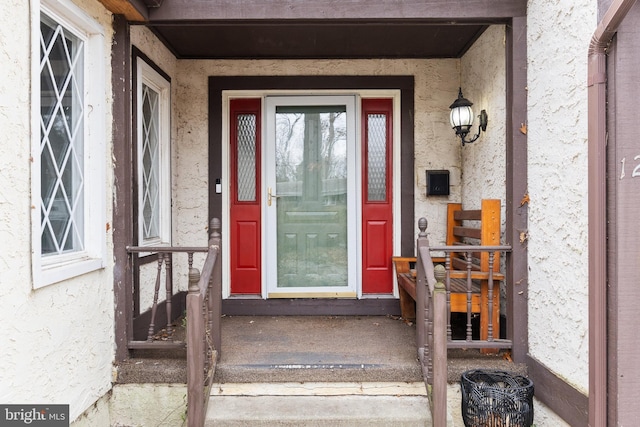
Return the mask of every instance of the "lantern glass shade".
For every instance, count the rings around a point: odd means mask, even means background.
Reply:
[[[462,131],[467,134],[473,124],[474,119],[473,112],[471,107],[467,105],[462,105],[452,108],[450,112],[450,121],[452,128],[456,129],[458,132]]]

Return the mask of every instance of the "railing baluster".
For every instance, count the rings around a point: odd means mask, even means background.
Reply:
[[[467,300],[467,315],[466,317],[467,321],[466,328],[466,341],[472,341],[472,278],[471,274],[472,270],[472,252],[466,252],[465,254],[467,274],[467,281],[466,279],[467,290],[466,294]]]
[[[151,312],[151,319],[148,331],[147,341],[153,341],[153,336],[155,333],[155,320],[157,308],[161,276],[162,265],[164,259],[162,254],[158,254],[157,261],[157,273],[155,283],[154,291],[154,295]]]
[[[450,273],[451,259],[451,255],[448,251],[445,254],[445,279],[446,297],[447,319],[447,340],[450,341],[452,340],[451,315],[451,280]]]
[[[489,252],[488,267],[488,321],[487,335],[488,333],[487,341],[494,341],[493,331],[494,327],[493,322],[493,290],[494,284],[493,279],[494,257],[494,252]]]
[[[166,252],[165,255],[165,268],[166,290],[166,298],[165,302],[166,304],[167,326],[166,330],[169,337],[172,337],[173,333],[173,330],[171,322],[172,316],[172,306],[173,286],[172,261],[172,257],[171,253]]]

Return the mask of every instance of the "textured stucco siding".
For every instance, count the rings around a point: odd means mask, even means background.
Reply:
[[[593,0],[559,0],[553,1],[531,0],[528,9],[528,137],[529,190],[530,200],[528,245],[529,253],[529,342],[531,355],[574,386],[586,393],[588,389],[588,258],[587,185],[587,48],[596,25],[597,2]]]
[[[3,366],[0,376],[0,403],[51,403],[70,404],[70,416],[73,420],[111,389],[111,373],[114,351],[113,263],[111,256],[104,259],[104,269],[35,290],[32,285],[31,254],[31,146],[32,140],[31,121],[39,119],[31,116],[31,10],[34,5],[25,0],[10,0],[3,3],[4,12],[0,17],[0,54],[3,76],[0,80],[0,127],[3,131],[4,141],[0,146],[0,157],[3,163],[0,172],[0,300],[2,304],[0,319],[3,329],[0,339]],[[106,141],[111,141],[111,86],[110,82],[111,16],[97,1],[83,0],[76,2],[104,28],[104,49],[107,67],[105,78]],[[102,156],[106,163],[106,189],[112,189],[111,145],[107,144],[106,151]],[[111,223],[112,197],[109,191],[105,194],[106,220]],[[112,247],[111,234],[108,230],[106,238],[109,254]]]
[[[460,200],[465,208],[480,209],[482,199],[500,199],[502,210],[501,218],[504,231],[506,186],[506,131],[505,127],[506,111],[505,40],[505,26],[492,26],[478,39],[461,60],[461,86],[465,97],[474,103],[473,108],[475,119],[469,138],[478,132],[480,110],[485,109],[488,115],[488,127],[475,142],[462,147],[458,138],[456,147],[460,147],[462,163],[462,194]]]
[[[465,98],[473,102],[474,122],[468,140],[479,132],[479,115],[481,110],[486,110],[488,117],[487,128],[476,141],[463,147],[460,140],[456,138],[456,148],[460,150],[462,177],[462,193],[460,199],[454,201],[461,202],[464,209],[481,209],[482,199],[499,199],[501,203],[501,243],[505,244],[504,235],[506,220],[506,75],[505,26],[492,26],[486,30],[461,59],[460,64],[461,87]],[[500,313],[506,313],[506,285],[503,281],[500,285],[502,295]],[[505,258],[503,255],[500,259],[502,271],[504,270]]]

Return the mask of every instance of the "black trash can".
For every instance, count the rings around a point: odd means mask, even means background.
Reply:
[[[461,377],[462,407],[462,416],[465,427],[531,427],[533,423],[534,412],[533,407],[534,386],[532,381],[525,377],[504,371],[488,370],[471,370],[463,373]]]

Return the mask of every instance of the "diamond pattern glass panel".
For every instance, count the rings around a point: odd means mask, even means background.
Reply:
[[[256,116],[253,114],[239,114],[237,120],[237,201],[256,201]]]
[[[159,180],[160,176],[159,123],[160,118],[159,104],[160,94],[147,85],[142,84],[142,185],[143,237],[146,240],[160,237],[160,187]]]
[[[367,138],[367,197],[368,201],[385,201],[387,197],[386,192],[386,153],[387,149],[386,130],[386,115],[382,114],[369,114],[367,117],[367,127],[368,131]]]
[[[41,60],[40,64],[41,98],[41,155],[41,250],[43,255],[52,255],[84,250],[84,110],[83,41],[69,32],[46,15],[41,15]]]

